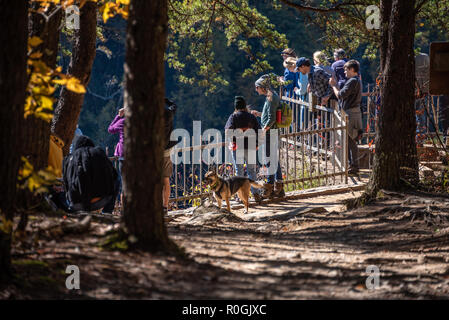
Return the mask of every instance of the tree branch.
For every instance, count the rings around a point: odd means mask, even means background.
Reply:
[[[422,1],[418,1],[418,2],[415,9],[415,14],[418,14],[424,5],[430,1],[428,0],[420,0]]]
[[[304,4],[297,3],[287,0],[280,0],[282,3],[293,8],[294,8],[299,11],[311,11],[313,12],[324,13],[341,12],[346,6],[365,5],[367,3],[354,1],[354,2],[341,3],[337,4],[333,7],[329,8],[321,8],[303,5]]]

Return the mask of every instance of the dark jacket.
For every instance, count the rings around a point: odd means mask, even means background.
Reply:
[[[256,117],[250,113],[246,111],[241,110],[236,112],[235,112],[229,116],[228,120],[225,126],[225,130],[230,129],[240,129],[244,132],[249,129],[253,129],[255,131],[256,137],[255,135],[256,141],[256,148],[258,145],[258,129],[262,129]],[[244,138],[244,148],[248,150],[248,138]],[[236,138],[233,138],[234,147],[233,150],[236,150],[237,144]]]
[[[360,109],[362,98],[362,86],[358,75],[351,78],[346,81],[343,87],[339,92],[337,97],[341,108],[346,111],[352,109],[356,109],[354,108]]]
[[[115,194],[114,189],[115,182],[118,176],[117,172],[112,163],[107,156],[103,149],[96,147],[91,139],[82,135],[75,140],[73,153],[65,157],[63,161],[63,180],[68,200],[73,204],[83,204],[84,210],[89,210],[92,198],[104,198]]]

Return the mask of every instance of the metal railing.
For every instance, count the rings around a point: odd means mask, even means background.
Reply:
[[[428,95],[420,99],[417,99],[415,103],[417,126],[417,143],[422,143],[424,140],[431,139],[436,136],[444,134],[440,129],[440,117],[439,119],[441,105],[439,96]],[[367,96],[366,105],[366,109],[362,112],[363,117],[364,131],[363,137],[361,141],[361,145],[365,145],[371,150],[368,154],[368,164],[370,169],[372,167],[374,155],[373,150],[375,146],[376,131],[376,127],[378,120],[378,115],[381,102],[378,87],[368,84],[367,92],[362,95]]]
[[[289,128],[280,129],[278,154],[282,170],[285,191],[290,191],[328,185],[334,185],[348,182],[348,160],[347,115],[342,111],[337,110],[336,101],[332,101],[326,106],[317,105],[313,96],[310,94],[308,102],[295,95],[287,96],[281,87],[280,97],[283,101],[291,105],[294,117],[293,122]],[[174,164],[173,174],[170,180],[171,190],[170,201],[177,209],[202,203],[203,199],[211,195],[209,188],[203,184],[204,174],[212,168],[201,160],[199,164]],[[174,148],[173,153],[183,152],[183,154],[219,147],[227,147],[225,143],[204,144],[196,146],[185,146],[181,148]],[[225,177],[234,175],[234,167],[232,163],[224,163],[224,164],[212,167],[220,175]],[[264,178],[264,167],[258,165],[258,178]]]

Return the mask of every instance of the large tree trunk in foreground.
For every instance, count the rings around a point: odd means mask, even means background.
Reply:
[[[59,42],[60,26],[63,14],[63,9],[57,10],[47,21],[42,14],[35,12],[41,5],[38,3],[32,3],[32,11],[30,15],[29,28],[29,37],[38,36],[44,42],[35,49],[43,54],[41,61],[45,63],[49,68],[55,69]],[[44,120],[31,116],[25,119],[25,124],[23,128],[24,134],[26,138],[23,145],[23,153],[33,165],[36,170],[47,167],[48,163],[49,144],[50,134],[50,123]],[[53,3],[47,11],[47,15],[55,10]]]
[[[72,58],[69,67],[68,73],[73,76],[79,79],[86,88],[89,81],[96,52],[96,25],[97,3],[89,1],[80,9],[80,29],[75,31],[75,40],[73,45]],[[51,127],[51,131],[63,140],[65,144],[63,149],[64,155],[68,154],[70,147],[78,121],[84,99],[84,94],[76,93],[63,88],[55,112]]]
[[[166,47],[167,29],[167,1],[141,1],[135,0],[131,2],[127,33],[127,49],[125,69],[125,75],[126,87],[125,98],[129,107],[125,112],[126,119],[125,130],[124,190],[125,194],[124,220],[128,233],[135,236],[138,240],[135,246],[147,250],[162,250],[170,244],[163,218],[162,197],[162,175],[164,132],[164,99],[165,91],[163,58]]]
[[[418,178],[418,165],[416,145],[415,141],[416,127],[414,99],[414,89],[415,73],[414,62],[415,0],[394,0],[391,5],[391,10],[388,20],[388,27],[382,29],[381,60],[382,77],[381,102],[376,140],[376,146],[373,171],[369,186],[369,191],[374,192],[380,189],[397,190],[404,186],[404,180],[416,182]],[[382,0],[382,11],[388,14],[389,5],[390,0]]]
[[[20,162],[20,146],[22,142],[22,130],[27,74],[26,70],[27,60],[27,26],[28,16],[26,0],[0,0],[0,31],[0,77],[0,145],[2,149],[0,153],[0,268],[0,280],[7,279],[10,274],[10,260],[11,232],[2,223],[3,219],[12,220],[13,216],[13,207],[16,193],[17,175]]]

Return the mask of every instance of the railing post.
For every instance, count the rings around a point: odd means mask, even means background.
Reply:
[[[349,137],[348,128],[348,116],[344,110],[342,110],[342,119],[343,117],[345,122],[344,147],[343,154],[345,173],[345,184],[348,184],[348,161],[349,163],[348,154],[348,141]]]

